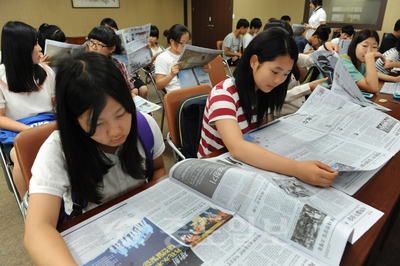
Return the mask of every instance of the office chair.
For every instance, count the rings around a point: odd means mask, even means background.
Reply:
[[[217,57],[209,63],[211,67],[211,69],[209,73],[209,77],[213,87],[214,87],[220,82],[224,80],[229,77],[226,74],[224,63],[221,55],[220,55]]]
[[[206,93],[210,93],[211,87],[207,85],[200,85],[196,86],[172,91],[170,93],[166,94],[164,100],[165,106],[165,110],[169,131],[166,138],[168,144],[170,145],[174,152],[175,161],[179,161],[181,159],[185,159],[185,157],[178,148],[179,138],[179,133],[177,124],[176,119],[178,108],[182,100],[186,98],[194,95]]]
[[[16,136],[14,142],[14,146],[24,180],[27,188],[29,188],[29,182],[32,176],[31,169],[37,154],[41,146],[53,131],[57,129],[57,122],[52,122],[40,126],[34,127],[30,129],[22,131]],[[22,200],[25,207],[28,208],[28,191],[24,196]],[[20,205],[21,212],[24,218],[23,208]]]

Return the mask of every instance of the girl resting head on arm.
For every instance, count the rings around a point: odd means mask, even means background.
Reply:
[[[139,140],[137,117],[136,109],[125,81],[121,73],[108,58],[97,53],[84,53],[68,58],[60,64],[56,79],[56,93],[58,129],[52,133],[42,146],[33,165],[29,189],[30,193],[25,232],[25,245],[31,257],[37,265],[54,265],[74,263],[65,242],[56,229],[62,198],[66,213],[70,215],[72,211],[72,193],[75,198],[74,202],[79,203],[84,200],[88,201],[87,207],[83,206],[84,212],[144,184],[146,176],[145,150]],[[154,172],[153,179],[165,174],[163,158],[164,145],[162,135],[156,122],[150,116],[143,114],[145,122],[149,124],[154,140],[153,165]]]
[[[338,173],[333,171],[326,165],[317,161],[308,161],[300,162],[277,155],[257,145],[244,140],[242,135],[253,129],[257,128],[266,122],[268,113],[272,118],[274,113],[279,113],[285,98],[290,76],[298,57],[298,53],[296,43],[284,29],[275,27],[262,32],[255,37],[246,49],[234,73],[234,78],[223,81],[213,88],[208,98],[204,114],[202,132],[198,154],[198,158],[225,147],[229,150],[233,157],[246,163],[262,169],[296,177],[305,182],[313,185],[326,186],[330,185]]]
[[[382,54],[378,52],[379,42],[379,36],[375,30],[365,29],[356,33],[349,46],[347,55],[342,55],[341,59],[347,69],[360,89],[368,92],[375,93],[380,90],[379,84],[379,80],[393,82],[400,82],[400,77],[394,77],[377,72],[375,63],[378,58],[385,62],[385,58]]]

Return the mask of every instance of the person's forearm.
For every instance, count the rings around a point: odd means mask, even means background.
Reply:
[[[163,77],[157,78],[156,76],[156,81],[157,89],[161,90],[168,86],[169,84],[175,76],[170,72],[169,74]]]
[[[306,83],[306,84],[293,87],[292,89],[287,91],[287,94],[284,102],[287,103],[291,102],[300,98],[307,95],[311,94],[310,84],[308,83]]]
[[[7,117],[3,116],[1,116],[0,119],[0,128],[3,129],[12,131],[16,132],[20,132],[24,130],[29,129],[30,127],[22,123],[16,121]]]
[[[56,265],[77,265],[72,256],[64,240],[56,229],[50,225],[43,225],[39,226],[35,226],[35,228],[26,228],[24,242],[26,248],[29,254],[36,265],[47,265],[51,266]]]
[[[378,72],[377,74],[380,81],[381,80],[387,82],[397,82],[397,77],[392,76],[388,75]]]
[[[385,64],[385,69],[391,69],[397,67],[395,68],[399,68],[400,66],[400,62],[394,62],[392,61],[388,62],[388,60]]]
[[[367,56],[368,54],[365,56],[366,74],[365,80],[369,88],[368,92],[374,93],[379,91],[379,83],[378,76],[375,64],[375,58],[372,56]]]
[[[291,176],[296,176],[298,164],[298,162],[294,160],[278,155],[265,149],[264,148],[252,143],[250,143],[244,140],[241,140],[231,147],[228,148],[229,151],[234,158],[243,162],[261,169],[274,172]]]
[[[228,51],[230,52],[225,52],[226,57],[227,56],[232,56],[230,57],[237,56],[241,56],[241,54],[239,53],[235,53]]]

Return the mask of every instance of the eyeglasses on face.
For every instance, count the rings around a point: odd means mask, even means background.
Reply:
[[[89,47],[93,47],[94,46],[96,50],[100,51],[104,48],[108,46],[100,45],[102,44],[94,42],[91,40],[87,40],[86,42]]]
[[[178,43],[182,46],[186,45],[190,45],[191,43],[190,39],[187,43],[182,43],[178,41],[175,41]]]

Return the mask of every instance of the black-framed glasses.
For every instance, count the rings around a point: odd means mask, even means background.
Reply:
[[[190,45],[191,43],[190,39],[187,43],[182,43],[178,41],[175,41],[178,43],[182,46],[186,45]]]
[[[89,47],[93,47],[93,45],[96,49],[96,50],[100,51],[104,48],[108,46],[101,45],[100,43],[96,43],[91,40],[87,40],[86,42]]]

